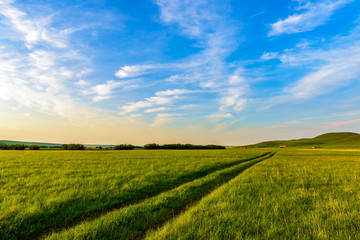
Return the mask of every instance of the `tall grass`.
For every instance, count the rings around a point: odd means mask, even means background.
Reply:
[[[265,151],[200,150],[202,151],[187,150],[175,151],[158,150],[154,151],[137,151],[125,152],[103,151],[99,152],[89,151],[82,152],[64,151],[42,151],[36,152],[26,151],[22,152],[0,151],[0,239],[21,239],[35,237],[55,229],[74,224],[86,218],[92,218],[110,210],[132,204],[170,189],[204,176],[212,172],[231,166],[239,161],[259,155]]]
[[[360,239],[360,233],[360,152],[299,150],[286,150],[278,152],[275,157],[259,163],[209,195],[187,211],[158,229],[148,233],[146,239]]]
[[[113,211],[103,216],[91,221],[86,221],[79,225],[59,233],[51,235],[48,239],[126,239],[126,240],[142,238],[148,229],[153,228],[163,223],[177,214],[188,205],[194,202],[213,189],[221,185],[241,172],[259,162],[272,156],[273,155],[269,155],[252,160],[245,160],[235,165],[215,172],[203,177],[182,185],[176,188],[162,193],[152,198],[148,198],[143,202]]]

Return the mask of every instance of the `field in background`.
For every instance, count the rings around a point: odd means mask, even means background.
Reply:
[[[219,239],[277,239],[281,238],[318,239],[359,239],[360,221],[360,152],[356,151],[276,149],[234,149],[224,150],[189,150],[111,151],[38,151],[0,151],[0,239],[36,239],[40,238],[57,239]]]

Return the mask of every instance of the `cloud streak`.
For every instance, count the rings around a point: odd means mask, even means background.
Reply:
[[[291,34],[309,31],[313,30],[317,27],[326,23],[335,12],[337,10],[354,1],[355,0],[322,0],[322,1],[315,3],[308,1],[301,7],[296,9],[305,11],[301,13],[296,13],[274,23],[270,25],[270,30],[268,36],[274,36],[284,34]]]
[[[121,107],[121,115],[125,115],[129,113],[137,111],[141,109],[148,108],[153,108],[151,109],[145,110],[146,113],[157,112],[155,111],[167,109],[164,107],[159,107],[154,109],[155,106],[168,105],[174,103],[175,100],[179,98],[180,95],[189,94],[195,92],[191,90],[181,89],[172,89],[170,90],[157,92],[156,91],[155,96],[147,98],[141,101],[133,102]]]
[[[191,93],[195,94],[211,90],[214,94],[218,95],[218,108],[224,109],[229,108],[233,111],[240,112],[246,104],[245,93],[247,90],[247,85],[245,81],[233,82],[242,78],[239,74],[235,76],[226,60],[230,53],[234,51],[239,45],[241,40],[238,36],[240,28],[240,24],[228,20],[226,16],[228,12],[228,9],[214,2],[206,0],[195,1],[167,0],[155,0],[160,10],[160,20],[166,25],[175,26],[180,34],[189,38],[197,41],[196,45],[200,50],[199,52],[173,63],[146,65],[139,65],[125,66],[119,69],[115,76],[122,78],[132,77],[142,75],[162,69],[171,69],[177,73],[168,77],[166,81],[174,85],[186,83],[197,89],[203,89],[199,91],[179,89],[156,92],[154,97],[150,97],[138,102],[131,102],[121,108],[121,113],[126,114],[146,108],[163,109],[174,103],[174,101],[180,95]],[[151,113],[152,109],[146,109],[145,113]]]
[[[358,40],[360,35],[360,28],[358,25],[351,33],[345,36],[335,38],[330,41],[321,48],[299,48],[288,51],[282,54],[274,54],[272,58],[278,58],[282,63],[282,67],[291,68],[302,67],[302,69],[308,68],[308,73],[294,82],[289,84],[283,88],[283,93],[273,98],[269,101],[270,105],[286,102],[290,100],[310,99],[332,93],[341,88],[348,86],[358,78],[360,74],[360,41]]]
[[[12,1],[0,1],[0,14],[6,18],[9,25],[11,25],[13,29],[21,34],[27,48],[31,48],[35,45],[41,43],[45,43],[53,47],[61,48],[65,48],[68,46],[67,39],[70,34],[74,32],[74,29],[69,28],[60,30],[50,27],[51,23],[51,17],[43,17],[35,19],[30,19],[25,12],[19,10],[11,5]]]
[[[99,111],[88,107],[77,102],[72,95],[74,92],[71,87],[73,80],[77,79],[76,75],[85,71],[85,66],[87,62],[78,52],[74,50],[67,44],[67,40],[72,31],[70,29],[58,30],[52,26],[51,17],[34,17],[30,18],[26,13],[16,8],[12,5],[12,1],[0,1],[0,15],[4,16],[3,26],[4,34],[8,34],[16,32],[19,36],[17,41],[0,42],[0,99],[7,101],[14,101],[21,105],[29,108],[36,109],[40,112],[61,117],[77,123],[85,122],[85,119],[100,119]],[[23,44],[25,48],[16,46]],[[66,64],[70,62],[73,64]]]

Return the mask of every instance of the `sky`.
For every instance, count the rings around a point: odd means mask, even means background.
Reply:
[[[95,0],[84,1],[16,0],[0,0],[0,139],[65,143],[104,144],[188,143],[203,144],[244,145],[266,140],[314,137],[323,133],[345,131],[360,132],[360,0],[288,0],[266,1],[206,0],[119,0],[115,1]]]

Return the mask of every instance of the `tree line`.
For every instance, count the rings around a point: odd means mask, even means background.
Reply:
[[[159,145],[155,143],[151,143],[153,144],[146,144],[144,147],[144,149],[227,149],[223,146],[217,145],[202,145],[184,144],[169,144]]]
[[[129,144],[120,144],[113,147],[109,147],[103,148],[102,146],[98,146],[94,148],[88,148],[81,144],[63,144],[60,146],[48,146],[30,145],[26,145],[22,143],[10,144],[0,143],[0,150],[23,150],[27,149],[32,150],[38,150],[48,148],[66,150],[103,150],[101,149],[110,150],[123,150],[146,149],[150,150],[155,149],[181,149],[185,150],[194,149],[227,149],[223,146],[217,145],[204,145],[182,144],[168,144],[160,145],[155,143],[147,144],[142,147],[140,146],[136,146]]]
[[[28,146],[24,144],[20,143],[14,144],[10,144],[0,143],[0,149],[3,150],[25,150],[27,148],[30,150],[39,150],[40,148],[40,146],[36,145],[28,145]]]

